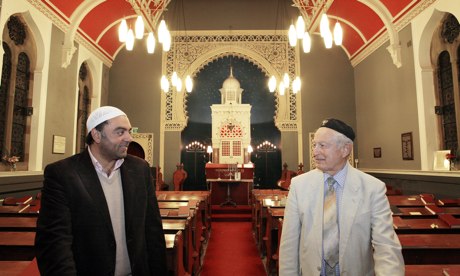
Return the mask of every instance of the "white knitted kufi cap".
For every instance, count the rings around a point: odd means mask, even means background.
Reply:
[[[126,116],[126,114],[121,110],[115,107],[111,106],[102,106],[93,111],[88,118],[86,123],[87,129],[87,133],[88,133],[94,128],[100,124],[105,121],[122,115]]]

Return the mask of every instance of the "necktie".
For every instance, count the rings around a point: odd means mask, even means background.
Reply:
[[[328,189],[325,198],[324,202],[323,225],[323,240],[324,258],[327,264],[330,268],[334,268],[338,262],[339,258],[339,235],[337,213],[336,197],[336,193],[333,185],[337,182],[335,180],[332,176],[327,179]]]

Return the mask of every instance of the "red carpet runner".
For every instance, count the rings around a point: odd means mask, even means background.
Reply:
[[[204,260],[201,276],[238,276],[242,275],[259,276],[266,276],[263,264],[258,252],[252,233],[251,226],[251,222],[213,222],[211,235]]]

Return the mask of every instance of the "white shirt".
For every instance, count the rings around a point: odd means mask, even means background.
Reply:
[[[90,149],[88,146],[88,150],[99,179],[105,196],[111,219],[112,226],[116,242],[116,255],[115,276],[122,276],[131,275],[131,270],[128,252],[126,243],[125,222],[123,191],[121,178],[120,167],[124,160],[124,159],[117,160],[111,174],[108,176],[103,170],[102,166],[92,154]]]

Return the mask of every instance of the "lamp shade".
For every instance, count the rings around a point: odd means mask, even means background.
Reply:
[[[297,43],[297,33],[295,28],[293,24],[291,24],[289,29],[288,34],[289,42],[290,46],[295,47]]]
[[[133,29],[129,29],[127,33],[126,40],[126,48],[128,51],[132,51],[133,50],[134,42],[134,34],[132,30]]]
[[[285,86],[283,82],[280,82],[278,89],[279,94],[280,96],[284,96],[285,92]]]
[[[138,16],[135,23],[135,37],[138,39],[142,39],[144,34],[144,23],[142,17],[143,16]]]
[[[325,47],[328,49],[330,49],[332,47],[333,41],[332,33],[329,31],[331,30],[327,30],[326,33],[325,33],[323,38],[325,43]]]
[[[290,80],[288,73],[285,73],[283,77],[283,81],[284,85],[285,88],[289,88]]]
[[[297,20],[296,25],[297,38],[300,39],[302,39],[304,37],[305,29],[305,21],[304,21],[302,16],[300,15]]]
[[[187,75],[185,81],[185,87],[187,92],[190,93],[192,92],[193,86],[193,82],[191,77],[189,76],[191,75]]]
[[[163,18],[160,22],[158,29],[158,41],[161,43],[165,42],[164,41],[165,35],[167,31],[166,23],[164,19]]]
[[[182,81],[179,77],[178,77],[176,81],[176,85],[175,85],[177,93],[178,92],[182,92],[182,86],[183,88]]]
[[[168,52],[170,50],[171,46],[171,36],[169,32],[169,31],[166,30],[166,33],[164,35],[163,47],[163,51]]]
[[[303,37],[303,49],[304,53],[309,53],[311,50],[311,38],[308,32],[305,32],[304,36]]]
[[[343,31],[341,26],[339,22],[337,21],[334,28],[334,41],[336,46],[342,45],[343,35]]]
[[[123,19],[120,24],[118,31],[119,39],[120,42],[126,42],[126,40],[128,29],[127,23],[125,19]]]
[[[321,37],[325,38],[324,37],[328,30],[330,33],[329,26],[329,22],[326,14],[324,13],[323,13],[321,18],[320,25],[320,31]]]
[[[152,32],[150,32],[147,38],[147,51],[149,54],[153,54],[155,49],[155,38]]]
[[[160,81],[161,87],[161,88],[165,93],[169,91],[169,82],[164,74],[161,78],[161,83]]]
[[[271,76],[268,83],[269,90],[272,94],[276,89],[276,81],[277,83],[275,76]]]
[[[172,74],[171,78],[171,82],[172,86],[176,86],[178,77],[176,72],[175,70]]]
[[[299,76],[298,76],[294,79],[293,84],[293,93],[296,94],[300,91],[301,86],[301,82]]]

